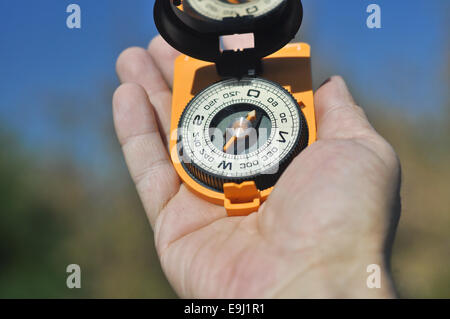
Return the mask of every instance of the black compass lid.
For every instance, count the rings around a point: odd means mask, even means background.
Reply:
[[[185,54],[194,58],[215,63],[219,74],[224,77],[231,76],[239,77],[261,73],[261,59],[279,50],[293,39],[301,26],[303,14],[301,0],[271,0],[279,3],[276,7],[262,15],[229,16],[221,19],[211,19],[199,13],[194,13],[190,9],[190,2],[199,1],[203,3],[211,1],[211,5],[215,2],[220,2],[225,0],[155,0],[154,13],[154,20],[157,28],[161,35],[172,47]],[[241,50],[221,50],[220,41],[221,36],[254,33],[254,47]],[[268,1],[252,0],[256,3],[267,3]]]

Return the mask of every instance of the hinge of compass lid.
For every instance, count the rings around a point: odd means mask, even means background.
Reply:
[[[196,59],[215,63],[218,72],[221,77],[240,77],[252,75],[259,75],[263,72],[261,60],[284,47],[295,35],[300,27],[303,15],[302,5],[300,0],[281,1],[279,5],[271,11],[261,16],[250,15],[226,17],[219,21],[214,21],[199,17],[180,6],[180,0],[155,0],[154,13],[154,20],[159,32],[170,45],[179,51],[191,57]],[[254,47],[241,50],[220,50],[220,37],[232,35],[242,35],[248,33],[253,33],[254,39]]]
[[[261,59],[256,56],[256,52],[254,48],[247,48],[249,49],[237,50],[224,50],[221,55],[216,62],[216,66],[218,74],[222,77],[234,77],[241,78],[247,76],[256,76],[262,74],[262,64]]]

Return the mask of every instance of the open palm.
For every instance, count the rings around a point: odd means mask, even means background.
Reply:
[[[227,217],[225,209],[198,198],[181,183],[169,159],[167,145],[170,127],[171,93],[174,60],[179,53],[169,46],[160,36],[151,42],[148,50],[137,48],[129,48],[118,58],[117,69],[122,84],[117,90],[112,101],[116,130],[130,171],[154,231],[157,250],[166,276],[180,296],[200,298],[343,297],[391,297],[393,292],[388,270],[390,249],[399,213],[398,191],[400,170],[396,155],[390,146],[370,125],[362,109],[356,106],[343,80],[333,76],[315,94],[318,130],[318,141],[297,156],[279,180],[273,192],[257,212],[245,217]],[[368,289],[366,283],[366,267],[371,264],[380,265],[383,277],[381,289]]]

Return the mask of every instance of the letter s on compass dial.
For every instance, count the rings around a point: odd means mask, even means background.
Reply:
[[[194,97],[189,103],[181,116],[178,126],[178,154],[184,169],[201,184],[216,191],[223,191],[223,183],[241,183],[245,181],[254,181],[259,190],[263,190],[272,187],[295,156],[308,145],[308,130],[305,118],[297,102],[289,92],[276,83],[261,78],[225,79],[208,87]]]
[[[270,12],[282,4],[286,0],[184,0],[184,4],[187,9],[191,9],[202,16],[210,19],[220,21],[227,17],[247,16],[260,17]]]

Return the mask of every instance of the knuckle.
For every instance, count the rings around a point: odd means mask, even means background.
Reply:
[[[375,133],[373,137],[374,142],[376,142],[377,146],[377,152],[379,155],[383,160],[388,169],[395,171],[399,171],[400,169],[400,160],[393,146],[383,137],[376,132]]]
[[[141,86],[137,84],[133,83],[123,83],[116,89],[113,95],[112,101],[113,111],[113,115],[118,116],[125,114],[129,111],[130,106],[134,104],[134,101],[140,99],[145,96],[145,92]]]
[[[392,145],[385,140],[384,139],[383,156],[389,168],[394,169],[399,169],[400,167],[400,160],[397,154]]]
[[[122,100],[129,90],[128,83],[127,83],[119,86],[115,91],[113,95],[113,105],[114,109],[118,108],[118,107],[121,103]]]
[[[352,107],[353,109],[358,115],[363,117],[366,118],[366,113],[364,109],[360,106],[356,104],[353,104]]]
[[[154,37],[150,42],[147,49],[151,56],[157,59],[163,59],[172,60],[181,54],[180,53],[180,52],[175,49],[160,35],[159,35],[155,37]]]
[[[118,102],[122,101],[124,99],[128,100],[129,97],[132,96],[136,95],[142,88],[137,84],[129,82],[120,85],[115,91],[113,95],[113,101]]]

